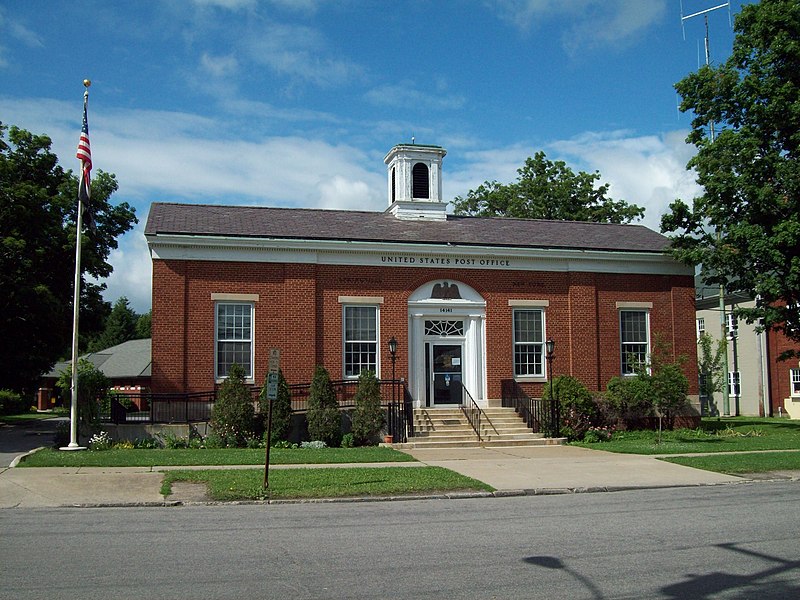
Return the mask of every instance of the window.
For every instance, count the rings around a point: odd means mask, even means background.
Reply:
[[[451,321],[447,320],[441,321],[425,320],[425,335],[437,336],[464,336],[464,320]]]
[[[698,340],[705,332],[705,325],[704,318],[698,318],[696,321],[697,330],[697,334]]]
[[[513,310],[514,342],[514,372],[516,377],[523,377],[527,376],[544,377],[544,310]]]
[[[740,372],[736,371],[728,371],[728,390],[729,396],[733,396],[740,397]]]
[[[251,379],[253,375],[252,367],[253,363],[253,305],[249,303],[216,303],[216,379],[227,377],[230,367],[235,363],[243,367],[247,378]]]
[[[643,310],[621,310],[620,315],[621,347],[621,371],[623,375],[633,375],[640,366],[646,364],[649,351],[648,318],[648,312]]]
[[[790,369],[790,395],[793,397],[800,397],[800,368],[796,369]]]
[[[363,370],[371,370],[377,374],[377,368],[378,310],[376,306],[344,306],[344,377],[349,378],[358,377]]]
[[[726,312],[726,323],[727,333],[729,336],[738,329],[738,322],[735,316],[732,312]]]
[[[429,174],[427,165],[423,163],[416,163],[412,170],[412,198],[429,199]]]

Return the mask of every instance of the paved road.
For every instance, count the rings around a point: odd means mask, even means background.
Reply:
[[[800,482],[769,483],[551,496],[349,504],[202,506],[163,508],[26,509],[0,511],[0,574],[0,599],[28,600],[157,598],[214,600],[226,598],[477,599],[599,599],[622,598],[675,599],[783,599],[800,597],[800,562],[798,558]]]
[[[8,425],[0,424],[0,467],[8,467],[14,458],[38,447],[52,445],[56,431],[57,422],[69,420],[65,417],[51,419],[31,421],[20,424]]]

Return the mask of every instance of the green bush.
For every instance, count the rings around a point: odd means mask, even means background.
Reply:
[[[5,415],[20,414],[27,411],[28,406],[28,401],[24,399],[17,393],[11,390],[4,389],[0,389],[0,415]]]
[[[341,438],[341,417],[334,389],[327,371],[323,366],[316,366],[309,394],[307,417],[308,432],[312,441],[323,441],[329,446],[334,447],[339,446]]]
[[[270,440],[271,445],[274,446],[278,441],[282,441],[288,440],[292,429],[292,418],[291,395],[288,384],[281,369],[279,374],[277,398],[272,403],[272,424]],[[259,396],[259,413],[262,423],[264,431],[266,432],[269,407],[269,401],[267,398],[267,381],[265,377],[265,381]]]
[[[650,377],[655,406],[663,419],[665,427],[671,431],[674,427],[675,418],[688,403],[687,393],[689,388],[688,380],[677,363],[660,364],[654,371]]]
[[[104,373],[98,369],[90,362],[85,359],[78,359],[78,414],[79,432],[87,434],[99,424],[100,407],[106,400],[111,383]],[[72,373],[70,364],[61,374],[56,384],[66,398],[71,398],[71,381]]]
[[[355,409],[352,415],[352,431],[355,443],[360,446],[374,444],[385,422],[385,413],[381,406],[380,385],[373,371],[362,371],[359,377],[358,389],[355,395]]]
[[[598,407],[592,395],[580,381],[570,376],[560,376],[555,378],[545,388],[543,403],[545,412],[543,416],[545,420],[549,419],[550,404],[555,396],[560,404],[561,423],[561,429],[558,434],[571,440],[581,440],[589,428],[597,423],[599,415]]]
[[[344,448],[351,448],[355,446],[355,441],[353,433],[347,433],[342,436],[341,447]]]
[[[245,377],[244,369],[239,365],[235,364],[230,367],[228,376],[222,385],[217,396],[212,412],[210,425],[225,447],[244,447],[248,439],[253,437],[254,410],[251,393],[244,381]]]
[[[625,377],[617,376],[608,381],[605,397],[611,412],[617,419],[625,424],[627,428],[633,428],[641,426],[643,420],[654,415],[653,399],[653,392],[649,376],[640,375]]]

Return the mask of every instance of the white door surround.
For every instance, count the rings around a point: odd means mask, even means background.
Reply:
[[[453,344],[461,347],[461,376],[464,386],[481,407],[487,407],[486,392],[485,319],[486,301],[472,287],[459,281],[437,279],[424,284],[412,293],[408,300],[409,320],[409,388],[417,408],[426,407],[430,401],[430,407],[435,407],[432,399],[433,389],[433,375],[431,352],[432,344]]]

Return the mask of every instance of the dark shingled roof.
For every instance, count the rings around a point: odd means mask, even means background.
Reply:
[[[388,213],[379,212],[162,203],[152,203],[145,231],[146,235],[170,234],[285,239],[334,240],[401,243],[474,245],[516,248],[558,248],[631,252],[664,252],[670,243],[667,238],[641,225],[623,225],[580,222],[455,216],[449,214],[446,221],[401,220]]]

